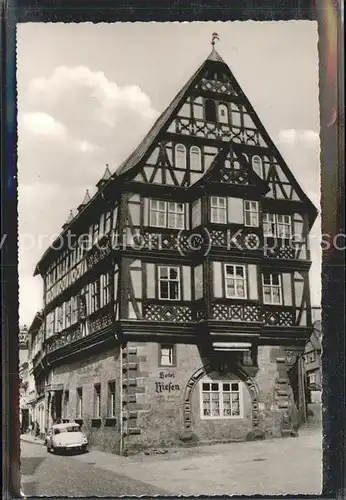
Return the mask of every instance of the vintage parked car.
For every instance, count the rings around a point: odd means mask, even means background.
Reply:
[[[65,423],[53,425],[49,432],[46,438],[46,446],[48,452],[57,452],[78,450],[83,451],[87,451],[88,443],[87,437],[85,435],[80,429],[80,425],[74,422],[68,422],[70,423]]]

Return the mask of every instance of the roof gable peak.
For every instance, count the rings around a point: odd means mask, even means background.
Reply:
[[[216,51],[214,47],[213,48],[207,59],[207,61],[220,62],[224,64],[226,64],[222,58],[217,51]]]

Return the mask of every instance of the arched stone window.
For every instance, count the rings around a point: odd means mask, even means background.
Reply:
[[[220,103],[218,107],[218,121],[221,123],[229,124],[229,119],[228,108],[226,104],[222,103]]]
[[[216,110],[216,106],[215,101],[211,99],[207,99],[205,102],[205,117],[206,121],[216,122],[217,121]]]
[[[175,164],[176,168],[182,169],[186,169],[186,147],[182,144],[177,144],[175,147]]]
[[[201,155],[201,151],[199,147],[193,145],[190,149],[190,169],[193,171],[202,171]]]

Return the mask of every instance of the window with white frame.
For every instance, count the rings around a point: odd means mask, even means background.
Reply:
[[[179,267],[173,266],[158,266],[159,291],[159,299],[176,300],[180,300],[180,271]]]
[[[68,328],[71,324],[72,306],[72,301],[71,299],[67,301],[65,305],[65,327]]]
[[[150,200],[150,225],[156,227],[162,227],[162,228],[166,227],[167,223],[167,202],[159,200]]]
[[[315,351],[312,351],[306,354],[306,362],[308,363],[312,363],[316,361],[316,356]]]
[[[116,416],[116,382],[114,381],[109,381],[108,384],[108,417],[113,418]]]
[[[59,332],[63,330],[64,326],[64,316],[63,305],[57,308],[57,326],[56,331]]]
[[[92,313],[98,310],[100,306],[100,290],[99,281],[97,280],[90,284],[91,292],[90,299],[91,297],[91,308],[90,312]]]
[[[110,275],[111,274],[107,273],[100,276],[100,307],[104,307],[105,306],[110,302],[110,292],[111,294],[110,285]]]
[[[99,383],[94,385],[94,418],[101,418],[101,386]]]
[[[240,382],[226,381],[218,381],[203,379],[200,383],[200,391],[201,395],[200,400],[201,418],[204,419],[241,418],[242,416],[241,386]]]
[[[196,146],[192,146],[190,149],[190,170],[192,171],[196,171],[201,172],[202,170],[202,159],[201,152],[200,148]]]
[[[270,237],[274,237],[286,239],[290,239],[292,236],[292,220],[290,215],[281,214],[263,213],[263,228],[264,236]]]
[[[264,304],[282,305],[282,290],[281,275],[277,273],[265,273],[262,275],[263,297]]]
[[[227,199],[224,197],[211,197],[210,202],[210,219],[212,223],[226,224],[227,222]]]
[[[150,200],[150,225],[154,227],[168,228],[173,229],[184,229],[185,225],[185,204],[177,202],[170,202],[158,200]]]
[[[104,234],[106,234],[110,231],[111,227],[111,219],[112,213],[111,211],[107,211],[105,215],[104,224]]]
[[[184,229],[185,206],[184,203],[168,202],[167,205],[167,227],[173,229]]]
[[[83,390],[81,387],[76,389],[76,417],[77,419],[81,419],[83,416]]]
[[[250,227],[258,227],[259,225],[259,205],[257,201],[252,201],[244,200],[244,222],[245,226]]]
[[[225,278],[225,288],[226,298],[247,299],[247,291],[246,268],[244,265],[229,264],[225,264],[224,268]]]
[[[99,237],[99,231],[100,227],[98,222],[92,225],[92,245],[93,245],[98,241]]]
[[[316,382],[316,374],[314,373],[312,373],[308,375],[309,383],[311,384],[315,384]]]
[[[218,106],[218,119],[219,123],[229,124],[229,119],[228,108],[226,104],[222,103],[221,102]]]
[[[177,144],[175,147],[175,167],[179,169],[186,169],[186,147],[182,144]]]
[[[276,216],[277,222],[277,236],[278,238],[289,239],[292,237],[292,229],[291,216],[289,215],[283,215],[279,214]]]
[[[71,325],[77,322],[78,320],[78,298],[79,297],[75,296],[71,298]]]
[[[169,345],[167,344],[161,344],[163,345],[159,345],[159,365],[163,367],[164,366],[175,366],[176,364],[176,345],[174,344]]]
[[[252,157],[252,167],[254,172],[261,178],[263,178],[263,165],[261,157],[257,155],[256,155]]]
[[[264,236],[269,237],[275,237],[276,235],[276,229],[275,214],[267,213],[263,213],[263,232]]]

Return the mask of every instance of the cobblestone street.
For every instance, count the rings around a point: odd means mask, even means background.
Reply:
[[[71,456],[51,456],[42,445],[23,443],[22,448],[23,463],[25,464],[23,487],[26,494],[45,495],[87,496],[160,494],[171,495],[254,494],[320,494],[322,482],[322,441],[320,428],[302,429],[298,438],[277,439],[262,441],[213,445],[194,448],[174,449],[165,454],[146,455],[142,454],[127,458],[92,450],[86,454]],[[31,462],[33,466],[33,473],[30,478],[27,471]]]

